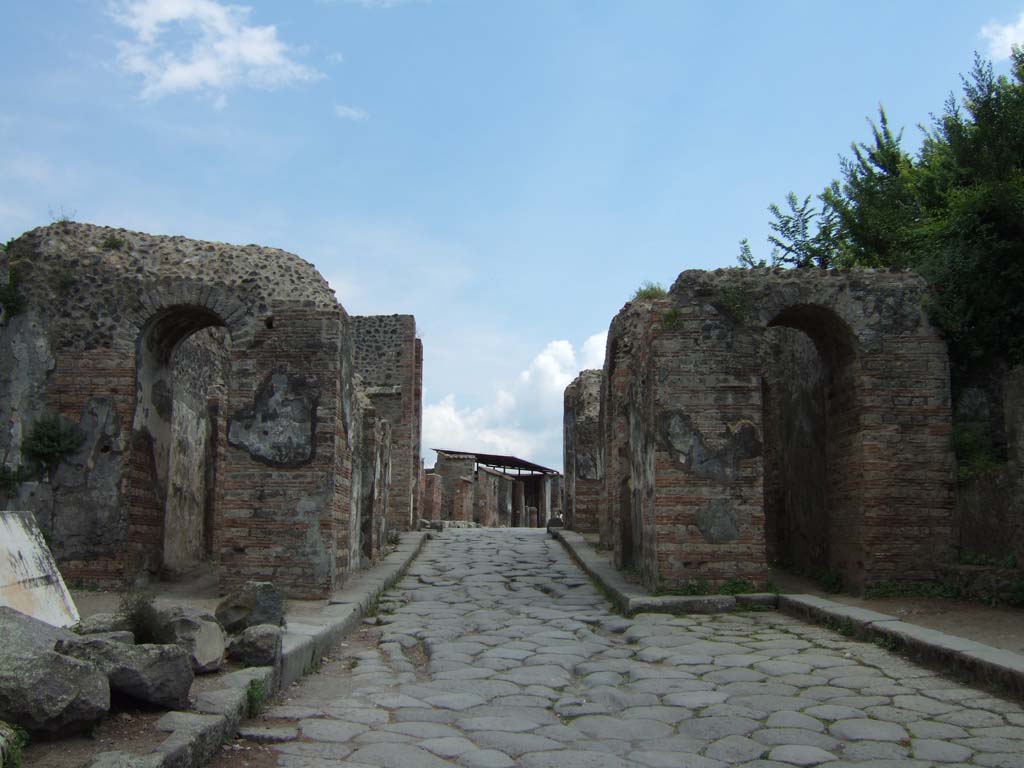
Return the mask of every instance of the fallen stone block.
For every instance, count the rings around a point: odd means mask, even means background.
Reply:
[[[59,735],[84,730],[99,720],[110,707],[110,690],[106,676],[92,664],[61,655],[53,650],[55,643],[78,637],[69,631],[57,628],[9,608],[0,608],[0,695],[0,719],[22,727],[31,732]]]
[[[84,618],[74,627],[74,631],[81,635],[132,630],[130,621],[122,615],[113,613],[98,613]]]
[[[280,627],[267,624],[262,624],[247,628],[231,641],[228,652],[229,658],[245,666],[276,666],[280,664],[282,649],[282,633]]]
[[[219,670],[223,661],[225,649],[225,634],[213,614],[192,609],[176,607],[160,611],[161,624],[158,631],[162,642],[176,644],[188,653],[193,672],[197,674],[206,674]]]
[[[177,645],[159,645],[147,644],[130,646],[87,635],[57,642],[57,652],[89,663],[106,675],[112,690],[143,703],[171,709],[187,707],[189,703],[189,692],[194,678],[188,653]]]
[[[273,583],[250,581],[241,590],[223,599],[216,609],[216,618],[228,633],[235,634],[249,627],[261,624],[281,625],[284,617],[282,599]]]
[[[31,732],[62,735],[87,729],[103,717],[110,708],[110,689],[107,678],[92,664],[51,651],[36,651],[20,658],[0,657],[0,718],[20,726]]]

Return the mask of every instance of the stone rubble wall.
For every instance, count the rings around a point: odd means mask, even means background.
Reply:
[[[352,323],[355,339],[355,365],[380,416],[391,424],[393,442],[390,524],[400,530],[410,530],[419,512],[418,505],[422,423],[422,374],[423,354],[421,341],[416,338],[415,318],[409,314],[383,316],[353,316]]]
[[[472,455],[464,454],[450,454],[438,452],[433,472],[440,477],[441,487],[441,498],[440,515],[435,519],[446,520],[472,520],[472,512],[467,518],[456,517],[456,489],[462,479],[468,479],[471,484],[475,473],[475,459]]]
[[[422,518],[428,520],[437,520],[444,519],[441,517],[442,497],[442,481],[441,476],[432,471],[424,472],[423,484],[422,503]]]
[[[19,469],[23,439],[39,415],[48,410],[77,425],[86,438],[80,448],[49,471],[0,498],[0,506],[31,509],[47,533],[64,578],[108,584],[140,583],[213,557],[224,590],[252,579],[271,580],[290,597],[322,597],[332,592],[357,565],[364,520],[376,534],[367,550],[373,558],[385,536],[384,516],[395,493],[387,478],[400,476],[403,515],[412,510],[416,462],[390,469],[395,454],[418,457],[419,382],[403,388],[401,412],[390,424],[359,400],[354,324],[312,265],[282,250],[166,237],[60,221],[22,235],[2,255],[3,280],[9,268],[19,276],[25,311],[0,317],[0,355],[16,364],[0,368],[0,459],[9,472]],[[412,317],[400,316],[409,352],[381,377],[408,369],[419,377],[423,360]],[[363,359],[362,366],[372,376],[374,366]]]
[[[603,461],[600,437],[600,403],[602,374],[601,370],[585,370],[566,388],[564,398],[564,493],[558,495],[563,501],[564,520],[566,528],[582,533],[598,533],[598,510],[602,481]]]

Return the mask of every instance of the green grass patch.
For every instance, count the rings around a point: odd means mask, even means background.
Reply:
[[[664,298],[667,294],[666,289],[659,283],[651,281],[644,281],[637,289],[634,293],[631,300],[650,300]]]

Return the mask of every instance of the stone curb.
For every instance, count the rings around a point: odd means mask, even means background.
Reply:
[[[846,605],[812,595],[789,595],[755,594],[732,597],[716,596],[690,597],[655,597],[625,579],[607,560],[599,556],[579,533],[553,528],[550,535],[562,542],[573,558],[600,587],[623,614],[631,616],[639,612],[694,613],[715,613],[758,605],[780,610],[802,620],[823,625],[858,638],[875,641],[949,672],[966,675],[973,682],[1002,689],[1019,698],[1024,698],[1024,655],[999,649],[980,643],[908,623],[886,614]]]
[[[618,569],[604,558],[600,557],[579,533],[552,527],[550,534],[562,543],[576,562],[600,587],[621,613],[629,617],[642,612],[652,612],[682,614],[710,614],[753,609],[757,606],[772,608],[777,607],[777,595],[762,593],[735,596],[715,595],[693,596],[654,596],[638,585],[626,581]]]
[[[845,605],[812,595],[782,595],[779,600],[779,609],[786,613],[802,619],[827,626],[858,638],[878,641],[895,651],[905,653],[948,672],[958,673],[981,685],[998,687],[1018,698],[1024,698],[1024,655],[905,622],[893,616]]]
[[[211,760],[225,742],[234,737],[242,720],[248,716],[251,704],[260,704],[305,675],[315,671],[322,658],[338,641],[358,627],[361,620],[385,590],[396,584],[422,549],[428,537],[427,532],[405,532],[397,548],[375,566],[347,581],[341,590],[333,594],[319,616],[297,619],[286,623],[282,638],[282,656],[280,668],[252,667],[224,675],[217,680],[222,687],[199,694],[191,711],[170,711],[157,721],[156,728],[170,734],[151,754],[139,756],[118,752],[99,753],[86,764],[86,768],[199,768]]]

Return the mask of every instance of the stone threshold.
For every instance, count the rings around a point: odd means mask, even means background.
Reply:
[[[709,614],[740,610],[773,608],[797,618],[829,627],[844,635],[875,642],[891,650],[941,670],[945,673],[964,677],[972,682],[1024,700],[1024,655],[994,647],[909,623],[892,616],[810,595],[755,594],[732,596],[654,596],[638,585],[627,581],[618,569],[598,554],[581,534],[561,529],[551,529],[551,535],[562,543],[573,558],[594,581],[621,613],[627,616],[642,612],[685,614]]]
[[[322,659],[340,640],[358,627],[363,617],[374,608],[381,594],[396,584],[422,549],[429,535],[424,532],[405,532],[395,549],[376,565],[353,576],[331,597],[319,616],[304,616],[294,622],[287,619],[282,636],[282,655],[280,667],[251,667],[224,675],[218,681],[222,688],[205,691],[198,695],[190,711],[170,711],[157,721],[156,728],[170,734],[153,752],[145,755],[132,755],[122,752],[97,753],[85,768],[199,768],[209,762],[226,742],[234,738],[241,722],[250,715],[250,704],[267,702],[280,691],[303,677],[317,670]]]

